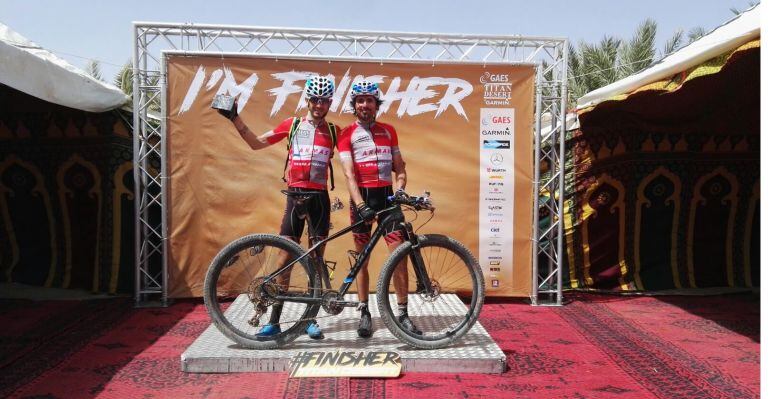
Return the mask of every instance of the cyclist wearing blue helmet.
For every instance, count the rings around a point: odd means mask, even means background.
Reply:
[[[307,79],[304,89],[308,111],[305,117],[288,118],[275,128],[259,136],[252,132],[237,113],[237,103],[231,112],[217,110],[221,114],[229,119],[252,149],[259,150],[288,138],[287,156],[283,179],[287,182],[289,191],[320,191],[319,195],[313,196],[305,202],[308,222],[313,225],[316,236],[310,239],[317,240],[325,239],[328,235],[330,223],[330,201],[327,189],[327,178],[331,175],[328,171],[336,142],[336,133],[340,128],[325,120],[331,104],[334,91],[334,81],[322,76],[314,76]],[[287,197],[286,207],[279,234],[299,243],[305,227],[305,219],[295,210],[296,200],[292,197]],[[271,336],[281,332],[280,319],[283,305],[279,303],[272,307],[269,323],[258,332],[257,336]],[[314,339],[323,339],[323,333],[314,319],[307,328],[308,335]],[[279,279],[279,285],[288,287],[290,274],[285,272]],[[278,264],[284,264],[288,259],[288,254],[281,251]],[[323,255],[324,247],[317,249]]]
[[[403,192],[407,179],[405,163],[398,146],[398,137],[394,127],[376,121],[377,112],[382,102],[377,83],[366,81],[353,83],[351,93],[351,104],[357,120],[341,131],[338,148],[345,173],[351,198],[351,222],[362,220],[373,221],[376,213],[388,207],[387,197],[393,195],[395,185],[397,195]],[[370,312],[368,308],[369,287],[368,262],[364,264],[356,280],[361,314],[358,335],[364,338],[371,336],[373,332]],[[407,311],[408,288],[407,283],[407,271],[405,262],[398,266],[394,276],[399,315],[398,321],[407,329],[416,334],[422,334],[409,319]],[[404,218],[400,210],[396,210],[400,216],[392,225],[386,227],[385,241],[391,252],[405,240],[397,223]],[[371,223],[356,227],[353,231],[355,250],[360,253],[371,238]],[[378,216],[379,223],[391,213],[383,213]]]

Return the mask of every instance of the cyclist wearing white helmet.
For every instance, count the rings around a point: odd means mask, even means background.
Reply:
[[[316,236],[311,239],[322,240],[328,236],[330,222],[330,203],[327,187],[327,177],[331,177],[330,166],[339,127],[325,120],[331,104],[334,91],[334,81],[322,76],[314,76],[307,79],[304,89],[308,111],[305,117],[287,118],[275,128],[259,136],[252,132],[237,113],[237,102],[231,112],[218,110],[219,113],[231,120],[243,139],[256,151],[288,138],[287,155],[283,179],[287,183],[289,191],[319,191],[320,195],[314,195],[305,202],[308,221],[313,225]],[[286,207],[279,234],[285,236],[299,243],[305,227],[305,221],[295,210],[296,200],[292,197],[287,197]],[[283,304],[276,304],[272,310],[269,322],[259,331],[258,336],[272,336],[282,331],[279,322]],[[323,339],[323,334],[315,319],[307,328],[308,335],[314,339]],[[284,272],[279,279],[282,286],[288,286],[290,274]],[[281,251],[278,264],[284,264],[288,257],[287,253]],[[322,257],[324,250],[323,246],[318,249]]]
[[[382,103],[377,83],[366,81],[353,83],[351,91],[351,104],[357,120],[342,130],[338,146],[351,198],[351,222],[355,223],[360,220],[373,221],[376,212],[388,208],[387,197],[394,194],[393,185],[396,189],[396,193],[403,192],[407,179],[405,163],[399,149],[397,133],[393,127],[387,124],[376,122],[377,111]],[[361,315],[358,331],[358,336],[366,338],[372,335],[371,316],[368,309],[369,281],[367,262],[363,266],[357,278],[357,286]],[[397,299],[399,310],[399,321],[406,328],[417,334],[421,334],[409,319],[407,311],[407,271],[405,262],[398,266],[395,276]],[[399,217],[391,225],[386,227],[385,241],[391,252],[405,240],[397,222],[404,220],[400,210],[396,210]],[[360,253],[371,238],[371,223],[364,224],[353,230],[356,251]],[[379,223],[391,213],[379,214]],[[392,180],[395,173],[395,184]]]

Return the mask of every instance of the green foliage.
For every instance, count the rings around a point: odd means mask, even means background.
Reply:
[[[681,28],[674,33],[674,35],[666,42],[662,58],[672,53],[682,47],[683,43],[684,36],[684,32]]]
[[[589,92],[639,72],[649,67],[659,60],[682,47],[684,40],[684,34],[682,30],[676,31],[672,37],[667,41],[664,49],[660,56],[656,57],[655,41],[657,33],[657,23],[651,19],[646,19],[637,28],[633,36],[628,41],[605,35],[598,44],[579,43],[577,48],[570,44],[568,60],[569,72],[568,81],[569,101],[569,107],[575,107],[577,99]],[[690,35],[697,32],[691,31]],[[700,32],[701,36],[706,32]]]
[[[622,43],[620,47],[618,71],[618,75],[629,76],[649,67],[653,62],[655,55],[655,41],[657,29],[657,25],[652,19],[647,19],[639,26],[631,40]]]
[[[119,88],[130,98],[129,103],[133,103],[133,88],[134,82],[133,67],[131,61],[127,61],[121,68],[114,78],[114,84]],[[149,111],[158,113],[161,111],[160,100],[160,90],[151,94],[149,107]],[[149,87],[154,87],[159,85],[159,75],[150,75],[144,84]]]
[[[102,77],[100,64],[98,61],[94,60],[90,60],[86,65],[85,69],[89,76],[90,76],[97,80],[102,81],[103,81]]]
[[[121,68],[114,78],[114,84],[124,92],[127,96],[131,97],[133,94],[133,76],[132,65],[131,61],[127,61]]]
[[[703,36],[707,33],[705,29],[704,28],[700,26],[696,26],[689,31],[688,34],[689,43],[691,43],[697,40]]]
[[[736,15],[740,15],[743,11],[740,10],[734,7],[731,7],[730,10],[732,12]],[[751,8],[758,4],[758,2],[751,1],[747,3],[750,5],[746,8]]]

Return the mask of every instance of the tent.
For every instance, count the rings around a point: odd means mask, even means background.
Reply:
[[[589,93],[578,100],[579,128],[570,133],[567,158],[573,169],[567,177],[564,215],[566,260],[564,271],[566,287],[628,291],[647,291],[721,287],[745,288],[759,285],[759,102],[760,4],[641,72]]]
[[[133,284],[133,145],[128,122],[131,117],[119,109],[129,98],[118,88],[95,79],[0,23],[0,281],[47,287],[76,288],[99,292],[131,291]]]
[[[49,102],[80,110],[92,112],[105,112],[119,107],[126,103],[129,99],[121,90],[114,86],[97,80],[12,30],[0,22],[0,79],[0,83]]]

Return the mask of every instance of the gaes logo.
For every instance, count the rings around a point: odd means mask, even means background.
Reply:
[[[510,105],[512,87],[512,83],[509,83],[509,74],[493,74],[486,72],[480,77],[479,81],[484,85],[484,99],[486,105]]]
[[[505,83],[509,82],[509,74],[493,74],[489,72],[485,72],[479,79],[480,83],[484,84],[493,83]]]

